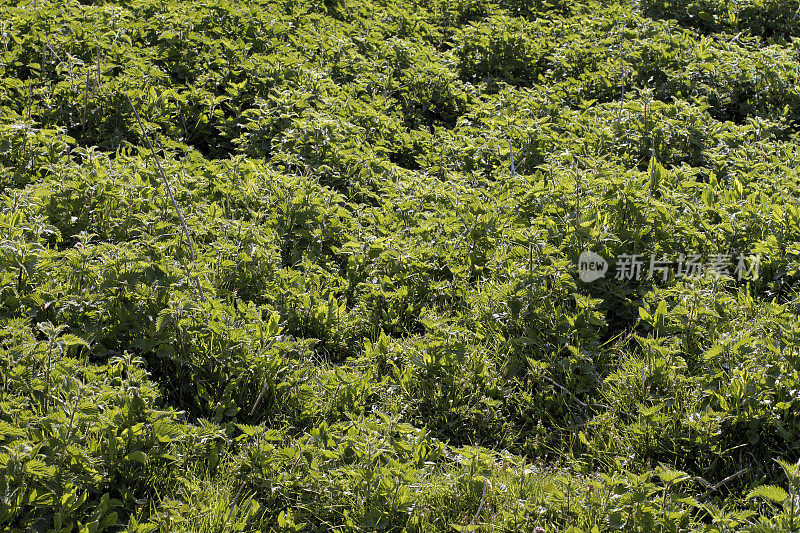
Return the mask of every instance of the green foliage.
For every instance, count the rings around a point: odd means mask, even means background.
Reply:
[[[36,2],[0,3],[0,529],[11,531],[647,531],[791,531],[799,529],[800,387],[798,145],[800,102],[797,1],[753,0],[700,1],[422,0],[256,0],[240,2]],[[744,275],[647,275],[650,260],[673,259],[697,253],[704,264],[727,255],[760,266]],[[637,280],[616,279],[614,262],[603,279],[581,282],[576,261],[586,249],[608,259],[639,253],[644,274]]]
[[[699,1],[646,0],[642,2],[643,9],[650,15],[676,19],[681,23],[706,31],[715,31],[746,32],[764,38],[790,38],[798,35],[796,22],[800,8],[800,4],[796,1],[755,0]]]

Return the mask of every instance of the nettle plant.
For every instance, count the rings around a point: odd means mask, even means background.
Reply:
[[[586,2],[260,1],[206,5],[142,0],[126,6],[39,1],[0,7],[0,525],[10,531],[318,531],[344,528],[349,531],[725,531],[797,530],[797,299],[798,263],[797,152],[797,2]],[[588,249],[610,261],[625,254],[675,258],[680,254],[762,256],[759,276],[617,279],[612,269],[595,282],[581,282],[576,261]]]

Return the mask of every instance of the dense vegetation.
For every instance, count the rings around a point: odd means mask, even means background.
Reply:
[[[800,531],[800,305],[797,300],[800,257],[800,2],[796,0],[495,0],[70,1],[0,2],[0,529],[12,531],[534,531]],[[654,276],[616,280],[612,260],[625,254],[659,257],[740,255],[759,267],[746,275]],[[578,257],[586,249],[612,261],[610,275],[588,284],[579,278]]]

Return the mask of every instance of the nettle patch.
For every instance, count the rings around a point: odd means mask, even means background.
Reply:
[[[799,123],[797,1],[658,2],[462,1],[259,1],[215,4],[156,2],[59,4],[39,1],[0,6],[0,528],[11,531],[607,531],[792,531],[798,528],[798,302],[800,218],[797,136]]]

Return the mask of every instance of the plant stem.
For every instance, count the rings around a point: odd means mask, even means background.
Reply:
[[[151,151],[157,167],[163,179],[167,193],[178,216],[185,236],[186,237],[190,253],[192,270],[195,265],[195,256],[191,236],[182,213],[174,197],[170,184],[162,167],[139,114],[136,108],[126,93],[125,97],[133,110],[141,129],[144,138]],[[205,295],[199,280],[195,280],[197,288],[202,300],[206,300]],[[190,279],[192,279],[191,272]]]

